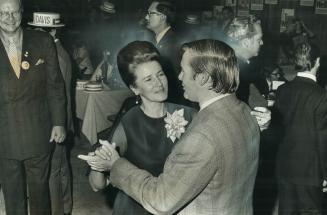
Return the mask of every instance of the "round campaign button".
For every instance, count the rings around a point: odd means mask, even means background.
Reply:
[[[23,61],[21,65],[24,70],[28,70],[30,66],[29,62],[25,61]]]

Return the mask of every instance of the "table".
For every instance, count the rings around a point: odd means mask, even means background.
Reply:
[[[76,117],[82,120],[82,124],[81,131],[87,138],[92,145],[97,142],[97,133],[98,133],[110,127],[112,123],[108,119],[107,121],[107,116],[115,114],[119,111],[124,100],[128,97],[134,95],[129,89],[111,90],[105,90],[94,92],[90,92],[80,89],[76,89]]]

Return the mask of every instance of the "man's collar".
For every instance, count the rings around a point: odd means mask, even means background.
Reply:
[[[297,76],[301,77],[308,78],[316,82],[317,82],[317,80],[316,76],[312,74],[307,71],[305,72],[299,72],[298,71]]]
[[[200,105],[200,111],[207,107],[213,103],[229,95],[232,95],[230,94],[226,93],[228,94],[223,94],[217,95],[217,96],[206,101],[201,104]]]
[[[172,26],[169,26],[166,28],[158,34],[155,36],[156,41],[157,45],[161,40],[171,27]]]

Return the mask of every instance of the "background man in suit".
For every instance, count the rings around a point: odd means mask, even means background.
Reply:
[[[233,48],[235,50],[238,61],[240,72],[240,84],[236,94],[238,98],[249,105],[252,110],[251,114],[255,115],[261,130],[267,130],[261,133],[260,162],[259,170],[257,176],[255,191],[255,198],[254,200],[255,210],[261,210],[263,204],[260,197],[264,196],[265,200],[269,198],[269,203],[265,202],[264,206],[264,210],[269,210],[268,208],[273,207],[271,205],[275,204],[275,196],[271,194],[271,189],[267,190],[266,187],[273,188],[275,183],[271,182],[275,172],[272,170],[271,172],[266,170],[274,168],[269,165],[274,157],[273,153],[275,149],[269,142],[272,138],[271,130],[268,129],[271,119],[271,112],[268,108],[268,102],[264,97],[266,82],[265,78],[260,75],[261,71],[261,67],[259,57],[259,52],[263,43],[262,39],[263,35],[260,20],[258,20],[253,16],[248,17],[235,17],[227,27],[226,30],[227,41]],[[270,195],[265,196],[268,192]],[[269,152],[266,155],[265,151]]]
[[[146,20],[147,28],[154,33],[154,38],[152,42],[154,43],[162,57],[162,63],[163,69],[168,79],[169,88],[168,93],[168,100],[177,103],[185,103],[182,95],[182,88],[178,80],[178,74],[177,70],[178,64],[178,53],[179,45],[174,31],[173,30],[171,25],[173,24],[175,17],[175,9],[173,5],[169,2],[165,1],[155,1],[151,3],[148,9],[148,12],[145,18]]]
[[[57,22],[51,22],[51,25],[40,24],[37,20],[27,23],[33,26],[37,26],[36,30],[47,32],[53,37],[56,47],[60,70],[64,80],[65,84],[66,106],[66,127],[69,134],[64,142],[60,144],[56,144],[52,153],[51,158],[50,173],[49,182],[51,206],[51,215],[57,215],[70,214],[72,210],[72,206],[73,196],[72,198],[71,176],[66,149],[67,145],[71,143],[73,136],[73,127],[71,94],[72,70],[72,66],[69,54],[67,52],[62,45],[59,39],[60,32],[60,28],[64,27],[64,24],[60,22],[60,14],[43,12],[42,15],[50,20],[56,18]],[[33,13],[37,15],[38,13]]]
[[[248,104],[252,110],[252,114],[256,117],[261,130],[266,129],[269,125],[271,117],[271,112],[267,109],[268,103],[262,95],[259,88],[265,83],[265,79],[260,79],[260,68],[254,57],[258,56],[260,48],[263,44],[262,37],[263,35],[261,25],[259,20],[257,20],[253,17],[237,17],[233,19],[226,29],[227,39],[228,43],[232,46],[236,53],[238,60],[240,71],[240,85],[236,93],[237,97]]]
[[[174,44],[176,39],[175,34],[171,26],[174,21],[175,17],[175,9],[173,5],[169,2],[165,1],[155,1],[151,3],[148,9],[148,12],[145,18],[146,20],[146,27],[155,34],[154,41],[153,41],[159,50],[160,53],[165,52],[162,54],[167,54],[167,52],[172,52],[166,49]]]
[[[80,156],[80,158],[87,160],[92,169],[99,170],[111,170],[109,179],[112,184],[125,192],[139,202],[150,212],[156,214],[171,214],[175,213],[191,215],[213,215],[218,213],[222,215],[239,214],[248,215],[252,214],[252,195],[258,163],[259,135],[259,128],[247,105],[236,98],[234,93],[238,86],[238,70],[236,57],[233,50],[227,44],[214,40],[200,40],[182,45],[183,54],[181,64],[182,70],[179,76],[183,86],[185,98],[199,103],[201,109],[190,125],[169,156],[165,164],[163,173],[156,177],[145,171],[138,168],[123,158],[119,158],[118,153],[114,150],[114,146],[104,141],[101,149],[97,150],[95,156]]]
[[[65,100],[64,83],[59,68],[55,47],[50,35],[43,32],[24,30],[20,27],[22,15],[22,5],[20,0],[0,0],[0,66],[0,155],[1,181],[3,188],[7,215],[26,214],[26,189],[25,176],[28,184],[30,209],[31,214],[50,214],[48,179],[50,152],[54,142],[62,142],[65,138]]]
[[[307,43],[303,43],[298,46],[295,52],[295,65],[299,72],[294,80],[279,87],[277,91],[275,106],[277,112],[277,116],[281,116],[280,121],[284,130],[283,139],[278,149],[277,164],[278,193],[279,201],[279,214],[323,214],[322,209],[323,197],[322,186],[323,180],[327,178],[326,172],[327,162],[327,92],[316,83],[316,75],[320,61],[318,48]]]

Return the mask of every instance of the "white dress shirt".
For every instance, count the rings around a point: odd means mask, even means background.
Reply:
[[[169,26],[161,32],[157,35],[156,34],[155,40],[156,38],[156,43],[158,44],[164,36],[166,33],[171,27]]]
[[[306,72],[299,72],[298,71],[297,76],[311,79],[316,82],[317,82],[317,80],[316,76],[310,73],[309,74],[307,70]]]
[[[229,95],[230,95],[232,94],[227,94],[229,93],[225,94],[219,95],[204,102],[205,103],[200,104],[200,111],[205,108],[209,106],[211,104]]]

